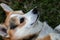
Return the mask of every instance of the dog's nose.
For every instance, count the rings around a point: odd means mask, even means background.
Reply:
[[[34,8],[32,12],[34,13],[32,14],[38,14],[38,12],[37,8]]]
[[[7,33],[7,29],[3,28],[1,30],[5,33]]]

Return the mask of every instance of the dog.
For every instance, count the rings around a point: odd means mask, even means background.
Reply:
[[[25,13],[21,10],[17,11],[15,11],[12,9],[7,5],[3,3],[0,4],[0,5],[6,13],[6,17],[7,15],[5,22],[4,23],[0,25],[0,30],[1,30],[0,34],[3,38],[5,40],[57,40],[57,39],[60,40],[59,38],[60,36],[60,34],[55,33],[55,32],[46,22],[42,22],[38,20],[38,14],[39,16],[37,9],[35,8],[32,9],[28,12],[24,14]],[[3,30],[2,31],[2,29],[3,29]]]

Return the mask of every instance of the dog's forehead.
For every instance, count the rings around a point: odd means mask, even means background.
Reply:
[[[25,14],[21,11],[13,11],[9,13],[14,14],[18,14],[22,15]]]
[[[12,17],[17,16],[23,15],[25,14],[21,11],[14,11],[10,12],[8,16]]]
[[[18,17],[21,15],[17,14],[12,14],[11,13],[10,18],[15,17],[19,16]]]

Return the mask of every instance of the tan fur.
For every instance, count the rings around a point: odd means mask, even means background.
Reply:
[[[9,12],[5,12],[6,16],[10,15],[9,14]]]
[[[50,35],[46,36],[43,38],[39,38],[35,40],[51,40],[51,39]]]
[[[3,40],[10,40],[10,38],[3,38]]]
[[[22,15],[25,14],[21,11],[12,11],[11,14],[18,14]]]
[[[21,11],[12,11],[12,13],[4,11],[7,13],[5,13],[7,17],[9,14],[18,14],[22,15],[25,14]]]
[[[3,38],[3,40],[14,40],[16,39],[7,38]],[[22,40],[24,39],[20,39],[18,40]]]
[[[10,16],[9,14],[6,18],[5,22],[4,23],[6,26],[6,28],[9,24]]]
[[[17,20],[16,16],[12,18],[11,18],[9,22],[14,22],[14,24],[19,25],[20,23],[18,19]]]

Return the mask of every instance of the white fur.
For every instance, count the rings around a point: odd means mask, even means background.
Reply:
[[[17,31],[14,35],[18,38],[22,38],[28,35],[32,35],[38,33],[42,28],[42,23],[38,21],[38,23],[37,21],[34,25],[36,26],[32,26],[29,28],[24,27],[21,29],[17,29]]]
[[[42,25],[44,25],[40,33],[39,32],[39,36],[35,39],[44,38],[46,36],[50,35],[51,39],[52,40],[60,40],[60,34],[56,33],[56,31],[51,28],[45,21],[44,24]]]
[[[13,14],[9,17],[11,18],[15,16],[20,17],[18,16],[22,17],[18,14]]]
[[[55,31],[45,22],[43,22],[43,27],[40,33],[39,32],[39,36],[36,38],[42,38],[49,34],[49,33],[53,33]]]
[[[58,25],[54,30],[58,33],[60,33],[60,25]]]
[[[3,11],[9,12],[13,11],[9,6],[3,3],[0,4],[0,6],[5,10]]]

